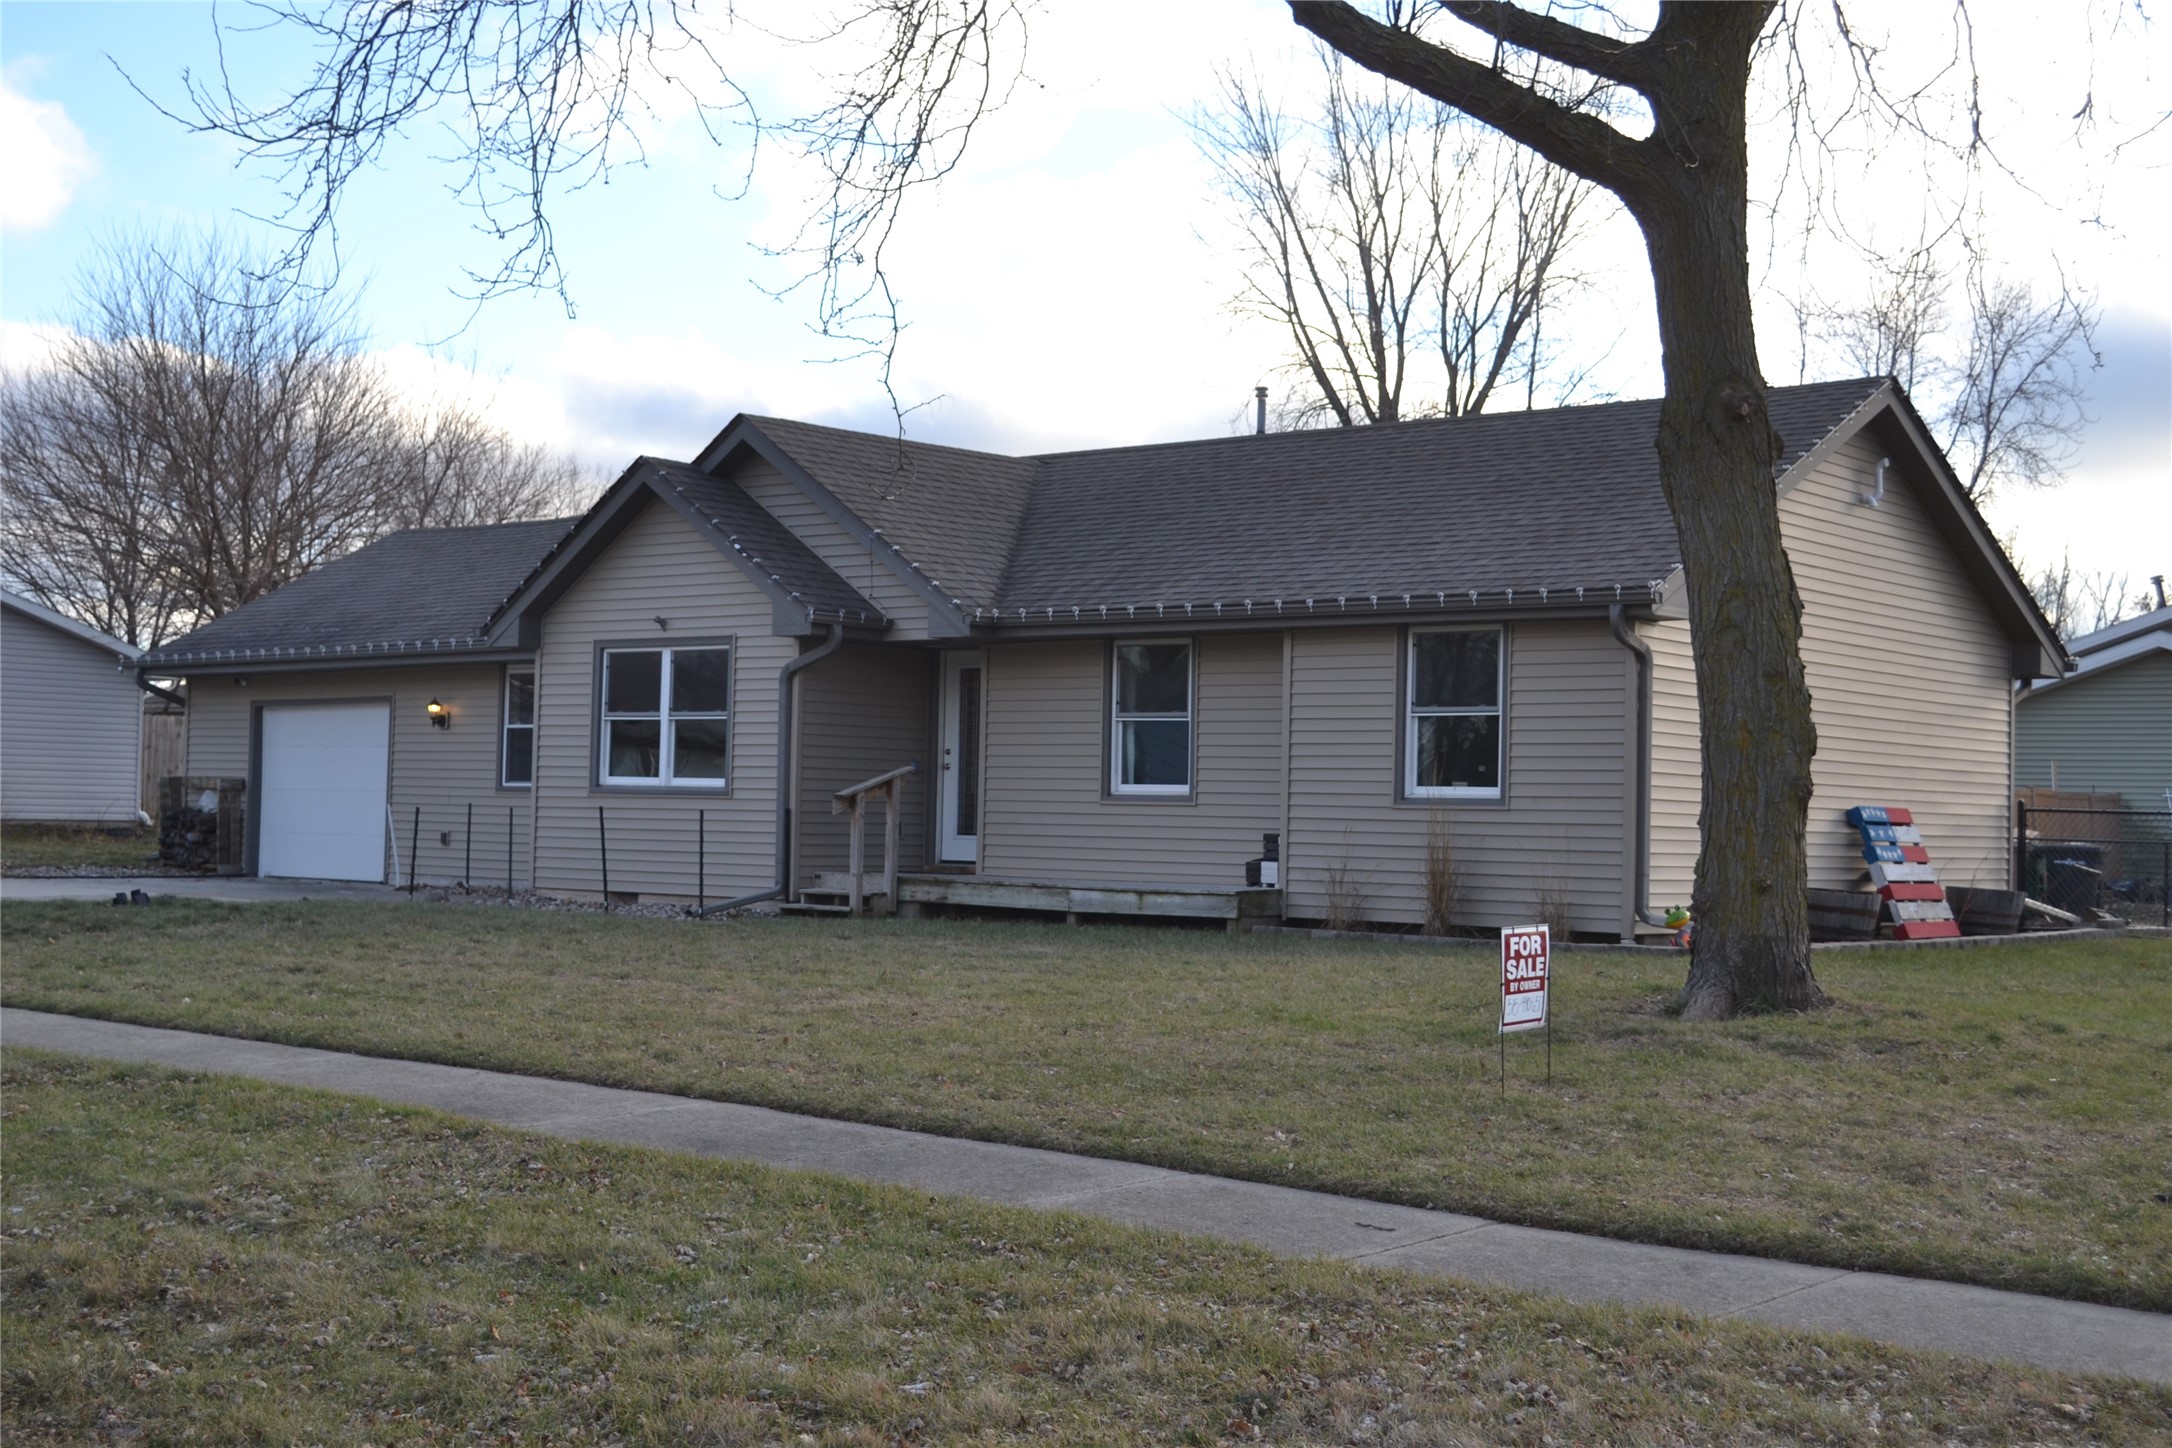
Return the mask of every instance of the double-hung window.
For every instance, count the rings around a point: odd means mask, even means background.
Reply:
[[[535,731],[536,675],[532,668],[510,668],[505,672],[502,717],[501,784],[510,787],[527,787],[533,784]]]
[[[610,648],[603,651],[600,782],[606,785],[679,786],[720,789],[728,784],[730,647],[723,645],[685,648]]]
[[[1411,629],[1408,642],[1404,777],[1407,796],[1432,799],[1500,799],[1503,767],[1503,725],[1504,632],[1499,628]]]
[[[1128,795],[1185,795],[1191,790],[1192,755],[1193,648],[1189,642],[1119,642],[1114,646],[1110,753],[1112,793]]]

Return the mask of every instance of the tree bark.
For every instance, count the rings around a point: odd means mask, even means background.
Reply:
[[[1657,441],[1662,486],[1676,525],[1692,624],[1702,726],[1701,848],[1692,907],[1696,925],[1682,1012],[1691,1019],[1724,1018],[1745,1010],[1801,1010],[1823,1002],[1809,962],[1805,831],[1816,737],[1800,652],[1802,606],[1781,535],[1775,482],[1783,443],[1771,426],[1755,344],[1748,259],[1746,103],[1751,53],[1765,6],[1698,6],[1695,44],[1670,43],[1657,51],[1658,91],[1668,99],[1654,138],[1685,164],[1654,169],[1666,182],[1629,203],[1647,241],[1666,384]],[[1679,41],[1687,15],[1666,13],[1654,35]]]
[[[1366,17],[1346,4],[1292,0],[1296,21],[1353,59],[1458,108],[1618,195],[1643,229],[1652,274],[1666,380],[1657,445],[1662,486],[1676,526],[1691,614],[1702,720],[1703,792],[1692,961],[1683,999],[1685,1017],[1707,1020],[1759,1009],[1801,1010],[1823,1002],[1808,956],[1805,832],[1815,734],[1800,654],[1801,604],[1781,538],[1775,472],[1782,444],[1771,426],[1752,323],[1747,224],[1747,91],[1753,51],[1772,3],[1663,3],[1650,35],[1630,45],[1608,41],[1508,5],[1457,4],[1454,13],[1492,35],[1557,62],[1621,81],[1644,96],[1655,120],[1652,135],[1638,140],[1485,64]]]

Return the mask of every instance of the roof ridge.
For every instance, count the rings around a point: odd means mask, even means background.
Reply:
[[[1389,434],[1422,428],[1461,425],[1475,426],[1567,414],[1588,415],[1610,410],[1659,405],[1663,397],[1645,397],[1462,414],[1402,419],[1389,423],[1372,423],[1348,427],[1306,427],[1266,433],[1249,432],[1139,444],[1121,444],[1021,455],[1022,459],[1036,461],[1077,458],[1114,453],[1137,453],[1177,448],[1237,444],[1264,439],[1292,439],[1316,435],[1323,438]],[[1770,387],[1767,392],[1796,394],[1822,389],[1864,384],[1867,396],[1891,378],[1868,375]]]

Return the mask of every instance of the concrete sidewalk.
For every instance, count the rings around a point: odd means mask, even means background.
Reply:
[[[894,1184],[1017,1206],[1063,1209],[1115,1221],[1250,1243],[1281,1254],[1342,1259],[1596,1302],[1678,1307],[1778,1326],[1845,1332],[1912,1347],[2172,1384],[2172,1317],[1955,1284],[1616,1241],[1043,1150],[970,1141],[668,1095],[256,1042],[13,1009],[0,1012],[0,1042],[118,1061],[141,1062],[357,1094],[570,1138],[655,1147]]]

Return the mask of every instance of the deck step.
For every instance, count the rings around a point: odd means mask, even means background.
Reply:
[[[822,915],[829,916],[848,916],[852,913],[848,904],[821,903],[803,900],[783,903],[777,907],[780,914]]]

